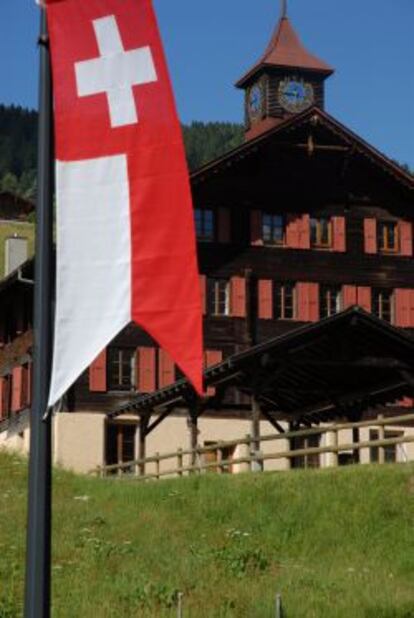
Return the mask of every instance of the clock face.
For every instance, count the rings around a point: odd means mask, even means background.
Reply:
[[[251,120],[255,120],[260,118],[262,113],[263,99],[263,91],[261,85],[255,84],[250,90],[248,96],[248,113]]]
[[[297,113],[303,111],[312,105],[314,101],[314,91],[311,84],[297,79],[288,78],[280,82],[279,91],[279,102],[284,109],[288,111]]]

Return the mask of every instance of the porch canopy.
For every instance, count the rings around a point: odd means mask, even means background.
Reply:
[[[203,411],[251,411],[250,398],[257,403],[263,416],[276,426],[281,420],[308,425],[343,418],[357,420],[365,412],[414,394],[414,337],[400,329],[396,328],[355,306],[341,313],[313,324],[308,324],[230,357],[205,371],[205,382],[210,394],[205,400],[198,401],[190,384],[184,379],[154,393],[138,397],[108,414],[111,419],[124,414],[136,414],[142,417],[158,413],[157,426],[173,409],[198,407],[198,415]],[[229,398],[229,394],[237,391],[239,396]]]

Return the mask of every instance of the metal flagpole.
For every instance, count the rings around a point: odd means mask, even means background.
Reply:
[[[52,313],[51,290],[53,250],[53,184],[54,174],[52,89],[46,14],[44,7],[41,11],[41,22],[39,43],[40,51],[39,120],[38,135],[38,178],[36,212],[35,279],[34,304],[34,353],[33,376],[33,400],[30,419],[30,448],[26,572],[25,603],[24,618],[50,618],[51,550],[51,416],[46,414],[50,376],[52,341]]]

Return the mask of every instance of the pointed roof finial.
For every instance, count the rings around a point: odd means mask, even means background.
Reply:
[[[287,18],[288,6],[287,0],[281,0],[281,19],[285,19]]]

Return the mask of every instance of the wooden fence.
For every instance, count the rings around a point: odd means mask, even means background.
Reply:
[[[156,453],[150,457],[97,468],[91,472],[102,477],[131,478],[138,480],[159,479],[163,477],[181,476],[212,471],[223,473],[230,471],[234,466],[245,466],[245,470],[263,471],[265,462],[281,460],[291,461],[298,458],[307,458],[327,454],[331,455],[330,466],[338,466],[340,452],[360,453],[364,449],[376,448],[378,454],[377,463],[385,463],[385,448],[394,446],[414,443],[414,433],[395,437],[385,438],[385,429],[404,431],[412,422],[414,430],[414,413],[396,417],[385,417],[360,422],[336,424],[313,428],[259,436],[248,435],[241,439],[216,443],[194,449],[182,449],[164,454]],[[295,439],[304,439],[314,437],[330,436],[330,445],[305,448],[290,448],[263,453],[260,449],[262,443],[286,441],[291,445]],[[379,438],[340,443],[338,438],[341,431],[348,430],[358,430],[364,428],[377,429]],[[223,454],[243,445],[247,452],[246,456],[225,458]],[[172,461],[171,465],[161,469],[161,463]],[[152,466],[153,471],[146,473],[147,466]]]

